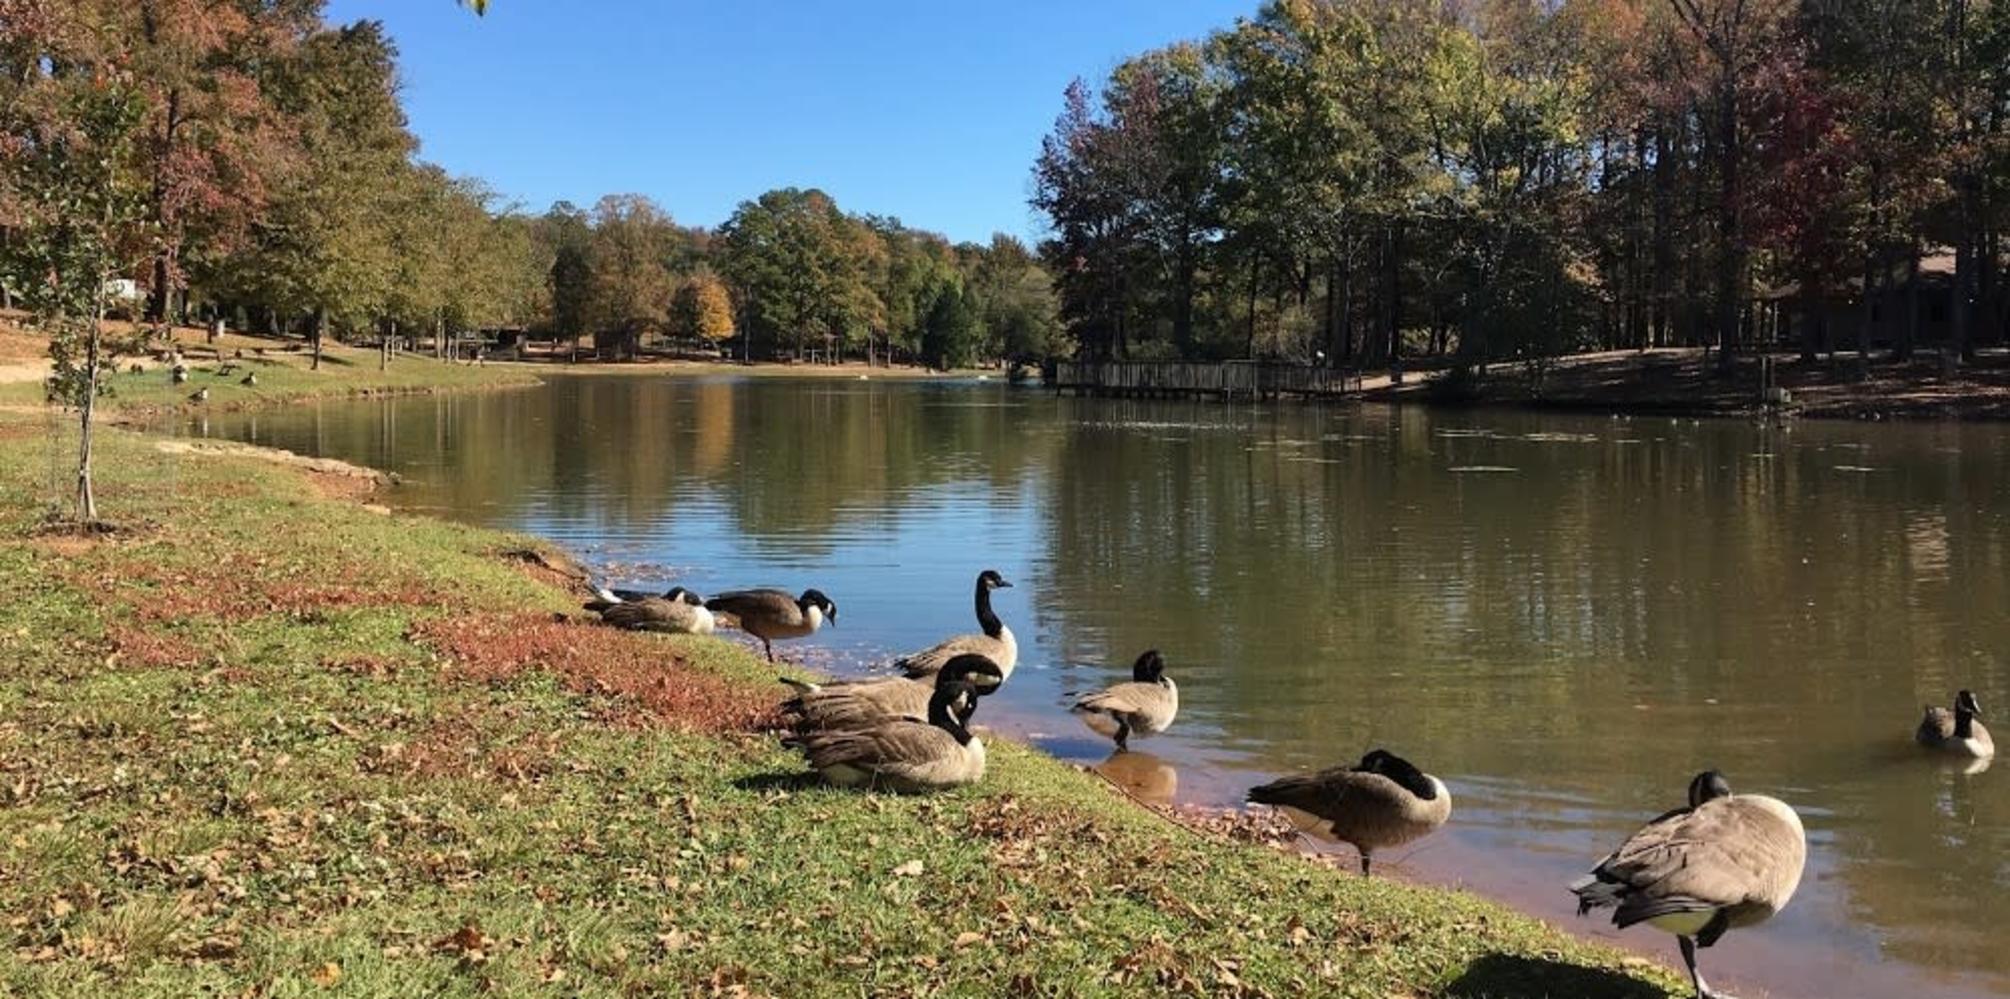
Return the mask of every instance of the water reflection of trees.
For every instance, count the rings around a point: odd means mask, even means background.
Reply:
[[[272,443],[413,470],[408,499],[415,505],[449,509],[514,523],[562,522],[615,535],[661,530],[681,503],[703,500],[728,512],[739,531],[767,543],[814,550],[840,524],[860,533],[897,526],[910,496],[921,490],[957,485],[998,492],[1021,489],[1053,437],[1021,425],[1022,410],[1004,390],[856,382],[557,376],[545,389],[386,400],[380,403],[321,406],[262,418],[257,435]]]
[[[1536,418],[1530,415],[1288,409],[1232,427],[1165,428],[1204,412],[1171,403],[1082,404],[1097,419],[1070,429],[1055,456],[1040,614],[1069,661],[1122,663],[1131,651],[1155,645],[1182,664],[1183,723],[1204,724],[1277,767],[1333,763],[1379,742],[1403,747],[1442,773],[1511,777],[1519,788],[1591,808],[1529,809],[1525,825],[1605,823],[1618,835],[1635,819],[1675,802],[1688,775],[1707,765],[1807,804],[1813,835],[1830,843],[1863,922],[1891,927],[1952,920],[1952,886],[1992,885],[1987,924],[2010,917],[2010,822],[1972,801],[1975,822],[1957,831],[1899,774],[1865,767],[1866,745],[1902,745],[1922,698],[1943,700],[1960,684],[2010,690],[2010,527],[2000,490],[2010,453],[2001,430],[1954,427],[1765,429],[1744,425]],[[2003,965],[1957,930],[1892,939],[1921,956],[1953,948],[1958,966]],[[1514,472],[1450,472],[1477,466],[1514,467]]]

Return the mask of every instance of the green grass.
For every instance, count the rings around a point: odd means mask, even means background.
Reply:
[[[129,414],[206,406],[214,410],[283,404],[316,398],[395,393],[449,391],[531,384],[537,380],[534,366],[498,363],[481,365],[446,363],[410,354],[396,358],[381,372],[375,351],[330,346],[324,353],[321,370],[311,370],[307,353],[270,352],[266,357],[247,356],[228,374],[218,375],[219,362],[191,358],[192,375],[187,383],[173,384],[167,365],[149,358],[138,360],[144,370],[134,374],[130,358],[109,381],[112,393],[104,402],[111,412]],[[31,405],[43,401],[43,387],[37,382],[0,383],[0,404]],[[208,401],[198,404],[188,398],[203,386],[211,389]],[[240,383],[247,372],[256,373],[258,384],[249,387]]]
[[[167,476],[145,437],[109,432],[100,457],[103,511],[134,530],[92,543],[34,535],[50,442],[30,417],[1,418],[0,475],[0,908],[8,917],[0,995],[620,995],[747,991],[758,995],[1203,994],[1389,996],[1664,996],[1672,976],[1468,894],[1357,878],[1267,849],[1187,832],[1118,798],[1089,776],[1022,747],[997,745],[983,786],[930,798],[869,795],[819,786],[769,737],[633,709],[630,695],[575,681],[567,665],[475,676],[419,636],[431,625],[472,616],[566,612],[575,599],[496,555],[532,541],[324,500],[300,472],[241,458],[186,458]],[[579,625],[580,637],[615,642],[672,681],[705,676],[767,698],[772,674],[738,645],[716,639],[616,636]]]

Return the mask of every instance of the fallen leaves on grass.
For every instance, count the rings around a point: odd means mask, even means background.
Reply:
[[[610,721],[668,724],[690,731],[710,733],[760,730],[774,725],[772,696],[690,668],[656,637],[554,620],[546,614],[468,614],[423,622],[414,629],[415,637],[450,658],[465,678],[486,682],[506,682],[533,668],[550,671],[577,692],[610,697],[619,706]]]

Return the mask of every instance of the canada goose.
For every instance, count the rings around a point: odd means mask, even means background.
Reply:
[[[715,627],[715,619],[698,594],[677,585],[660,597],[644,596],[626,599],[604,588],[596,588],[596,599],[586,602],[583,608],[597,613],[604,622],[628,630],[691,634],[711,634]]]
[[[206,402],[209,396],[209,389],[206,385],[205,387],[200,388],[189,396],[190,401],[201,403]]]
[[[1675,935],[1699,999],[1723,998],[1709,989],[1697,967],[1695,948],[1712,946],[1729,929],[1757,924],[1786,906],[1797,886],[1806,857],[1805,831],[1796,813],[1782,801],[1762,795],[1734,795],[1723,775],[1709,770],[1691,779],[1687,807],[1665,813],[1645,825],[1587,875],[1570,884],[1581,914],[1612,905],[1614,923],[1621,929],[1643,921]]]
[[[894,666],[910,678],[924,679],[932,676],[956,655],[970,653],[983,655],[995,662],[1008,679],[1016,664],[1017,648],[1014,636],[993,611],[990,596],[992,589],[1012,587],[996,570],[987,569],[978,574],[975,590],[975,612],[982,633],[958,635],[926,649],[895,659]]]
[[[241,379],[240,384],[250,387],[255,387],[257,384],[257,377],[256,372],[247,372],[243,379]]]
[[[925,717],[935,688],[950,683],[967,683],[979,695],[994,691],[1003,681],[1003,673],[993,661],[976,654],[963,654],[949,661],[932,682],[896,677],[818,685],[782,678],[800,693],[781,704],[780,711],[793,720],[796,730],[803,732],[862,728],[897,717]]]
[[[977,782],[985,773],[986,757],[982,741],[969,732],[967,725],[975,706],[976,693],[968,683],[953,681],[939,685],[929,699],[926,721],[911,717],[894,718],[864,728],[806,734],[797,741],[812,767],[833,784],[849,787],[880,786],[903,792],[935,790]]]
[[[1286,777],[1249,790],[1247,798],[1252,803],[1276,805],[1298,830],[1329,841],[1350,843],[1359,851],[1362,875],[1369,876],[1373,851],[1401,845],[1438,829],[1447,821],[1451,808],[1449,791],[1440,781],[1386,750],[1376,749],[1365,755],[1357,766],[1332,768],[1312,774]]]
[[[1150,735],[1162,732],[1175,720],[1178,708],[1178,691],[1174,681],[1164,676],[1165,663],[1158,650],[1147,650],[1134,662],[1132,682],[1118,684],[1080,698],[1071,710],[1093,730],[1114,740],[1119,751],[1128,750],[1127,740],[1133,734]]]
[[[187,367],[177,361],[171,369],[171,383],[178,385],[187,382],[189,375]]]
[[[739,629],[762,640],[768,660],[773,661],[772,641],[802,638],[814,633],[827,621],[835,627],[839,611],[833,602],[817,589],[808,589],[798,598],[773,588],[724,593],[705,602],[704,607],[713,612],[723,612],[732,616]]]
[[[1929,706],[1915,734],[1916,741],[1929,748],[1980,759],[1992,757],[1994,753],[1993,740],[1989,732],[1978,720],[1983,716],[1977,699],[1971,690],[1961,690],[1956,695],[1953,712],[1936,706]]]

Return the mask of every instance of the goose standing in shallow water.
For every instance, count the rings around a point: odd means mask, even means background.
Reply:
[[[966,728],[978,695],[969,684],[954,680],[939,685],[930,698],[926,721],[910,717],[890,719],[864,728],[843,731],[810,733],[795,741],[809,760],[809,765],[830,782],[845,787],[871,786],[906,792],[938,790],[980,781],[987,767],[983,743]]]
[[[1688,790],[1688,807],[1665,813],[1645,825],[1587,875],[1570,884],[1581,915],[1597,908],[1614,907],[1613,922],[1622,929],[1643,921],[1675,935],[1698,999],[1730,999],[1709,989],[1696,965],[1696,948],[1713,946],[1728,930],[1760,923],[1784,907],[1795,892],[1806,860],[1805,830],[1793,809],[1771,796],[1733,794],[1726,779],[1714,770],[1693,777]]]
[[[1351,843],[1359,853],[1363,877],[1370,875],[1372,853],[1378,849],[1402,845],[1438,829],[1448,820],[1451,806],[1449,792],[1442,782],[1386,750],[1374,749],[1354,767],[1338,767],[1312,774],[1287,777],[1250,789],[1248,802],[1277,806],[1299,831],[1330,841]]]
[[[1178,692],[1176,684],[1164,675],[1165,663],[1158,650],[1147,650],[1134,662],[1132,682],[1118,684],[1080,698],[1071,710],[1093,730],[1114,740],[1119,751],[1126,751],[1130,735],[1150,735],[1163,732],[1177,716]]]
[[[584,609],[595,612],[607,623],[623,629],[688,634],[711,634],[715,629],[715,619],[698,594],[677,585],[660,597],[648,596],[626,598],[604,588],[596,587],[596,599],[584,603]]]
[[[1916,741],[1927,747],[1949,753],[1979,759],[1993,758],[1995,749],[1991,733],[1977,720],[1982,718],[1981,705],[1971,690],[1958,691],[1952,711],[1935,706],[1929,706],[1915,734]]]
[[[798,732],[829,731],[861,728],[902,717],[926,717],[935,689],[948,683],[967,682],[979,696],[995,691],[1003,682],[1003,672],[989,659],[975,653],[956,656],[939,672],[933,682],[896,677],[834,683],[822,685],[782,678],[800,693],[780,705],[780,710]]]
[[[724,593],[704,602],[704,607],[711,612],[730,614],[739,629],[760,639],[768,660],[774,662],[772,641],[806,637],[814,633],[826,622],[836,626],[838,615],[836,604],[817,589],[806,589],[800,597],[792,597],[786,592],[773,589],[756,589]]]
[[[926,649],[895,659],[894,666],[910,679],[929,679],[957,655],[969,653],[982,655],[994,661],[1007,679],[1016,665],[1017,649],[1015,637],[992,610],[991,591],[1013,586],[995,570],[986,569],[977,576],[975,592],[975,612],[982,633],[959,635]]]

